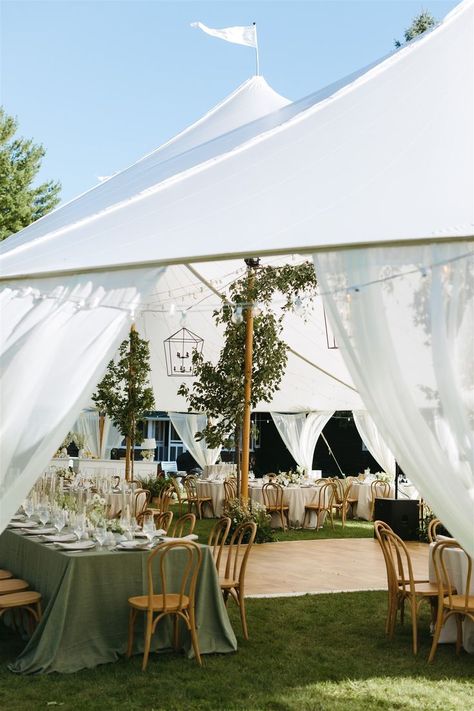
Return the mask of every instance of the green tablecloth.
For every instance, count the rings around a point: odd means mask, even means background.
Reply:
[[[122,552],[92,551],[77,553],[66,553],[30,539],[12,530],[6,530],[0,537],[0,568],[8,568],[16,576],[27,580],[33,590],[42,592],[43,619],[22,653],[10,667],[12,671],[25,674],[56,672],[68,673],[114,661],[126,651],[128,628],[128,596],[146,593],[146,564],[148,555],[147,551],[126,551]],[[200,649],[201,653],[228,653],[236,650],[237,644],[223,601],[210,549],[203,545],[203,560],[196,591],[196,616]],[[159,623],[152,644],[152,650],[172,648],[172,627],[170,619]],[[182,553],[178,550],[173,552],[171,576],[178,575],[181,568]],[[136,626],[135,653],[143,650],[143,629],[140,622]],[[184,628],[181,634],[181,643],[190,656],[191,650],[189,634]]]

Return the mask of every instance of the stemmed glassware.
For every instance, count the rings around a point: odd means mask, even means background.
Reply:
[[[104,525],[100,525],[95,528],[94,536],[100,547],[102,548],[107,538],[108,534],[106,527]]]
[[[148,541],[151,543],[156,533],[156,528],[154,518],[152,514],[149,514],[144,516],[142,528],[143,533],[146,535]]]
[[[50,512],[49,507],[45,504],[44,503],[39,507],[38,511],[38,515],[39,519],[43,525],[44,526],[49,521],[50,517]]]
[[[73,524],[73,529],[78,541],[80,541],[86,531],[86,518],[85,513],[77,513],[75,517],[74,526]]]
[[[54,513],[52,518],[52,522],[59,534],[67,524],[67,512],[63,509],[57,509]]]
[[[27,516],[28,520],[31,520],[31,517],[35,509],[34,504],[31,498],[29,497],[24,501],[23,505],[23,509],[25,513]]]

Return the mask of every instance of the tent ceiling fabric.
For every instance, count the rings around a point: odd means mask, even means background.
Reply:
[[[176,394],[181,381],[191,383],[193,379],[168,375],[165,354],[164,341],[184,326],[203,340],[203,354],[206,359],[216,362],[222,345],[222,329],[216,327],[212,314],[214,308],[219,306],[220,300],[216,292],[226,294],[226,285],[240,277],[245,270],[243,262],[235,260],[227,262],[195,264],[191,272],[186,266],[174,266],[167,269],[159,284],[159,289],[149,297],[138,326],[143,336],[150,341],[152,368],[152,380],[157,408],[161,410],[187,411],[186,400]],[[317,297],[313,308],[305,314],[301,313],[286,314],[284,322],[283,338],[291,349],[288,358],[288,365],[280,387],[270,403],[260,403],[255,411],[273,411],[296,412],[314,410],[359,409],[364,407],[355,389],[339,351],[327,348],[322,301]],[[263,259],[262,264],[282,264],[284,259]],[[185,323],[181,322],[183,309],[186,313]]]
[[[467,0],[454,9],[438,27],[357,76],[285,107],[282,97],[276,111],[244,125],[237,121],[228,133],[205,135],[205,144],[195,145],[190,130],[183,152],[172,142],[151,156],[28,227],[2,246],[1,264],[4,277],[63,271],[215,259],[259,253],[297,252],[322,247],[471,236],[474,232],[473,112],[474,75],[472,32],[474,5]]]

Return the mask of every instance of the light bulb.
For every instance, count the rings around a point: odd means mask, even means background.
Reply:
[[[171,303],[169,307],[169,312],[168,312],[170,316],[174,315],[175,311],[176,311],[176,307],[174,303]]]
[[[231,319],[234,324],[237,325],[241,324],[243,320],[242,312],[242,308],[241,306],[237,306],[234,310]]]

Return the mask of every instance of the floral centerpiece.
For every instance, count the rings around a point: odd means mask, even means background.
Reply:
[[[105,499],[98,494],[96,492],[86,506],[86,515],[90,522],[94,526],[106,526],[106,516],[107,508]]]
[[[267,514],[265,506],[250,499],[244,503],[237,498],[226,503],[224,514],[230,517],[231,521],[231,525],[229,533],[229,539],[237,527],[242,523],[252,521],[256,523],[257,529],[255,543],[263,543],[275,540],[274,532],[271,526],[271,516]]]
[[[383,482],[385,482],[391,484],[394,482],[394,476],[391,474],[384,472],[376,472],[374,475],[376,480]]]
[[[305,473],[303,468],[297,467],[296,471],[291,470],[287,472],[279,472],[275,479],[277,483],[284,487],[292,485],[300,485],[304,479]]]

